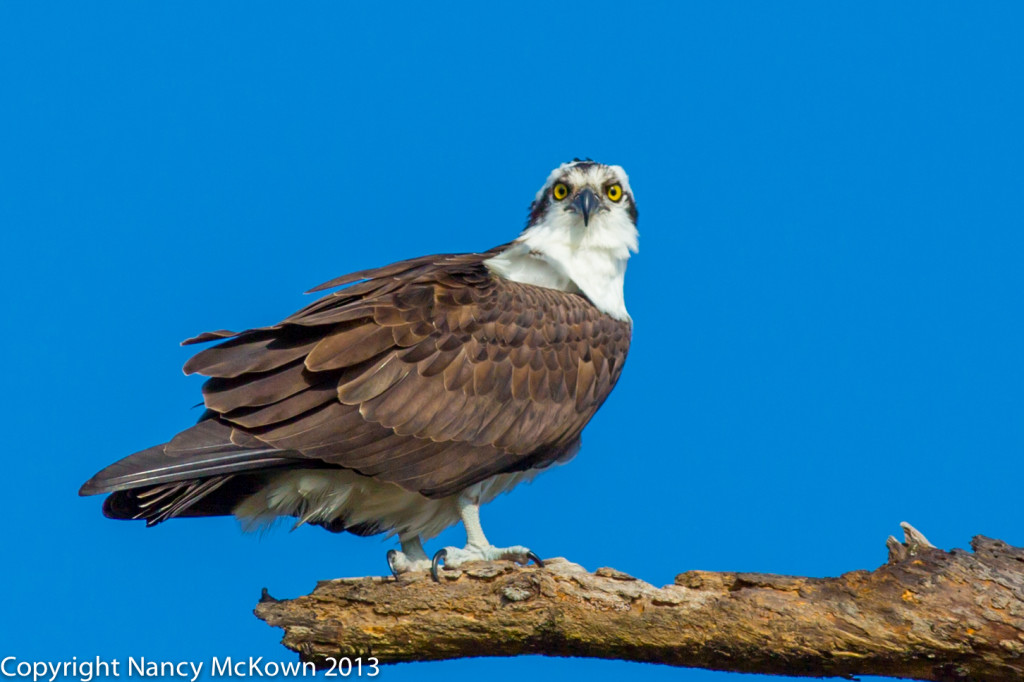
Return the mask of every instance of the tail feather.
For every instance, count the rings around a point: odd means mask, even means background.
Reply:
[[[271,472],[284,468],[335,468],[323,462],[306,458],[295,452],[275,449],[251,435],[234,429],[211,417],[180,433],[169,442],[135,453],[103,469],[81,487],[80,496],[111,493],[104,502],[103,511],[107,517],[117,519],[144,519],[149,527],[177,517],[218,516],[232,514],[236,506],[263,486]],[[346,529],[342,522],[329,528],[336,533]]]
[[[200,479],[172,482],[136,489],[116,491],[105,500],[103,510],[105,517],[117,519],[145,520],[148,527],[176,517],[197,517],[230,515],[241,500],[255,492],[262,481],[261,475],[229,474]]]
[[[244,446],[232,442],[233,428],[212,419],[203,421],[178,435],[168,443],[155,446],[136,453],[114,463],[97,473],[81,487],[79,494],[84,496],[151,486],[165,483],[185,481],[276,467],[295,462],[300,458],[297,454],[276,449],[253,438],[244,440]]]

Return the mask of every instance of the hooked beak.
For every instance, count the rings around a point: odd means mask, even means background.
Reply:
[[[599,206],[599,200],[595,193],[589,188],[585,188],[576,195],[571,204],[574,209],[582,214],[585,226],[588,226],[590,216]]]

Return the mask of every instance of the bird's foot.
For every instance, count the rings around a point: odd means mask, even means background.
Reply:
[[[508,560],[524,565],[532,561],[538,566],[543,567],[543,561],[534,552],[523,546],[500,547],[488,546],[467,545],[463,548],[447,547],[442,549],[435,553],[430,566],[431,575],[435,581],[439,581],[438,568],[442,563],[447,568],[456,568],[470,562],[482,561]]]
[[[432,561],[425,556],[421,557],[404,553],[400,551],[392,549],[387,552],[387,561],[392,574],[397,578],[401,574],[413,572],[424,572],[432,569]]]

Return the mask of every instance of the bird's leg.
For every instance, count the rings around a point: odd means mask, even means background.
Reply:
[[[439,550],[432,559],[431,572],[434,579],[438,580],[438,567],[442,561],[445,566],[454,568],[472,561],[510,560],[520,564],[527,564],[532,560],[539,566],[543,567],[543,562],[534,552],[523,546],[513,546],[501,548],[491,545],[484,534],[479,516],[479,500],[460,495],[457,502],[460,515],[466,531],[467,543],[464,548],[448,547]]]
[[[400,536],[401,551],[392,549],[387,552],[387,559],[390,570],[395,577],[403,573],[417,571],[424,571],[430,569],[432,565],[423,548],[418,535]]]

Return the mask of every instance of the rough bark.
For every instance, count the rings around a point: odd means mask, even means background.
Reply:
[[[661,589],[613,569],[603,568],[593,573],[563,559],[549,559],[544,568],[487,562],[443,572],[440,584],[423,575],[339,579],[320,583],[312,594],[283,602],[265,596],[256,609],[257,617],[285,630],[284,644],[321,667],[329,656],[375,656],[381,663],[527,654],[610,658],[730,671],[809,676],[881,675],[926,680],[1024,680],[1024,550],[979,535],[971,542],[974,552],[937,550],[915,529],[904,523],[906,543],[889,538],[889,562],[873,571],[856,570],[832,579],[746,573],[685,572]]]

